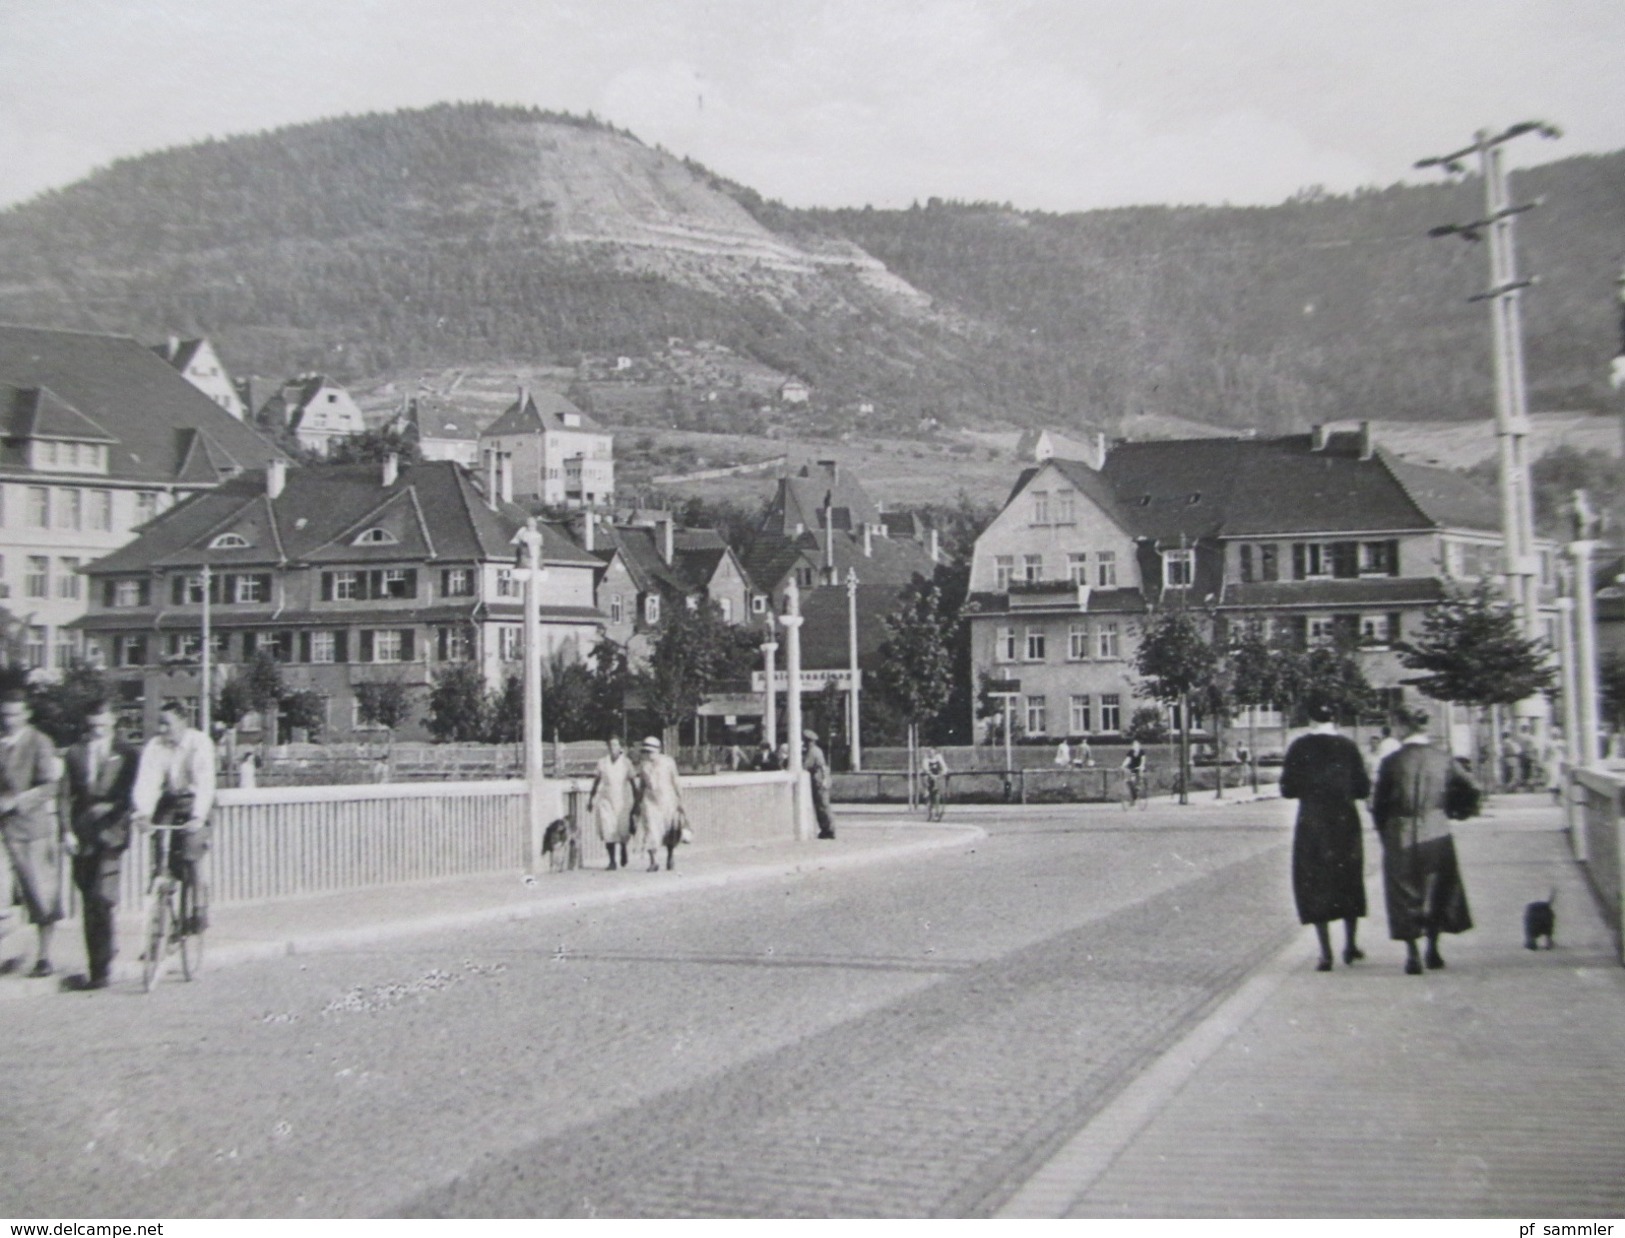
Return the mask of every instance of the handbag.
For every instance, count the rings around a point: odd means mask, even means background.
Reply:
[[[1479,815],[1481,804],[1481,793],[1477,785],[1464,776],[1451,777],[1447,785],[1445,797],[1445,814],[1448,819],[1456,821],[1468,820]]]

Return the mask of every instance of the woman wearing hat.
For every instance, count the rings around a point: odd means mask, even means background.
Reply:
[[[1384,847],[1383,875],[1391,939],[1404,941],[1407,950],[1406,973],[1417,975],[1446,965],[1437,947],[1440,934],[1469,931],[1472,924],[1449,821],[1475,815],[1479,789],[1445,750],[1432,745],[1426,733],[1430,716],[1420,709],[1400,716],[1406,735],[1400,748],[1381,762],[1371,803],[1373,818]],[[1425,958],[1419,955],[1417,940],[1425,935],[1427,943]]]
[[[632,832],[631,820],[633,803],[632,786],[633,768],[618,737],[611,736],[607,741],[607,754],[597,762],[587,804],[587,808],[608,851],[609,859],[608,868],[612,871],[617,868],[617,848],[620,866],[628,866],[627,846]]]
[[[681,836],[682,798],[676,762],[662,751],[662,743],[658,738],[648,737],[641,742],[638,766],[634,779],[637,795],[635,811],[636,832],[634,846],[649,855],[648,871],[658,871],[658,851],[663,845],[667,853],[666,869],[674,868],[675,851]]]

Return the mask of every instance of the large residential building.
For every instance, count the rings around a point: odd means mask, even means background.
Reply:
[[[517,400],[479,436],[480,467],[488,473],[504,458],[511,472],[514,496],[521,501],[535,501],[553,506],[605,508],[614,504],[613,436],[563,396],[545,390],[533,393],[521,386]]]
[[[1148,610],[1178,601],[1238,620],[1261,619],[1303,644],[1344,642],[1358,647],[1366,677],[1395,703],[1408,691],[1393,642],[1416,631],[1423,612],[1454,589],[1500,571],[1501,542],[1495,499],[1454,472],[1407,463],[1376,447],[1364,425],[1357,432],[1315,432],[1278,438],[1121,443],[1088,461],[1052,458],[1022,472],[1005,507],[976,542],[971,576],[973,665],[1019,692],[1016,719],[1028,736],[1115,736],[1125,730],[1136,708],[1151,703],[1138,695],[1134,663],[1138,632]],[[1541,544],[1541,581],[1548,591],[1553,583],[1553,546]],[[1283,720],[1271,713],[1258,721],[1279,728]]]
[[[362,728],[354,687],[368,680],[395,679],[417,695],[418,708],[402,736],[422,736],[423,693],[440,667],[474,662],[492,688],[522,670],[523,585],[514,572],[520,554],[514,540],[528,517],[524,509],[482,490],[470,475],[450,461],[398,467],[393,458],[380,465],[329,465],[248,473],[167,513],[134,542],[89,568],[91,610],[77,625],[121,691],[127,710],[150,729],[157,706],[168,696],[196,703],[204,602],[208,600],[216,684],[263,650],[283,664],[289,687],[314,690],[327,700],[327,735],[344,736]],[[602,562],[581,550],[563,531],[543,522],[543,653],[582,657],[596,641],[604,621],[594,604],[594,579]]]
[[[0,325],[0,601],[22,624],[28,661],[54,674],[80,654],[80,633],[66,626],[85,612],[88,596],[80,569],[130,541],[136,530],[184,497],[211,489],[246,469],[259,469],[282,456],[273,444],[227,412],[155,351],[128,337]]]

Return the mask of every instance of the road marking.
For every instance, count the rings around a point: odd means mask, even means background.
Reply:
[[[1044,1165],[996,1213],[999,1218],[1062,1218],[1220,1047],[1250,1019],[1295,969],[1302,956],[1302,942],[1294,938],[1196,1027],[1143,1072]]]

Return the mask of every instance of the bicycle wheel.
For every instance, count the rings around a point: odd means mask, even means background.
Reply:
[[[180,899],[183,918],[177,928],[180,949],[182,972],[185,979],[189,981],[199,978],[202,969],[204,946],[204,935],[201,929],[195,927],[195,894],[188,886]]]
[[[159,978],[168,955],[170,934],[174,921],[174,911],[171,892],[165,888],[157,893],[150,917],[146,949],[142,956],[144,990],[151,993]]]

